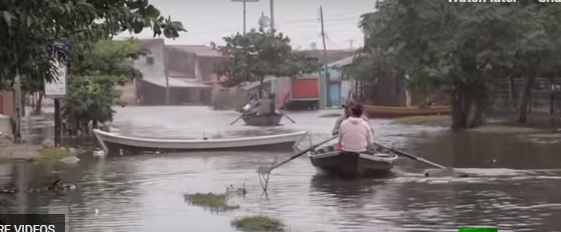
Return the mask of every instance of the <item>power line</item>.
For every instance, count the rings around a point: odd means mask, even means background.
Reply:
[[[208,34],[217,32],[238,31],[242,30],[244,28],[235,28],[229,27],[231,28],[227,28],[215,29],[206,31],[194,32],[187,32],[186,34],[187,36],[192,35]],[[348,25],[344,23],[347,22],[356,21],[358,24],[358,19],[354,19],[349,18],[345,19],[333,20],[328,23],[325,23],[325,26],[330,26],[330,27],[342,25]],[[309,24],[311,22],[294,22],[292,23],[277,23],[277,25],[284,26],[291,26],[292,29],[295,26],[302,26],[302,28],[304,28],[308,25],[311,27],[314,25]],[[318,22],[313,22],[314,24]]]

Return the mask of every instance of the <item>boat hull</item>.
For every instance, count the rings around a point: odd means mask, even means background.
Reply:
[[[242,117],[242,119],[247,125],[254,126],[275,126],[280,125],[280,122],[283,116],[280,114],[274,114],[272,115],[250,115]]]
[[[446,115],[451,114],[452,110],[450,106],[436,106],[424,108],[414,107],[398,107],[382,106],[364,105],[364,109],[368,116],[374,118],[392,118],[403,117],[418,116],[441,115]]]
[[[348,177],[360,177],[383,176],[389,174],[394,165],[394,161],[397,159],[397,155],[377,152],[375,155],[363,153],[351,153],[335,151],[332,146],[315,152],[312,152],[309,157],[312,164],[321,174],[333,176]]]
[[[122,152],[135,154],[144,151],[169,151],[173,152],[194,151],[212,151],[223,150],[232,151],[241,150],[245,151],[250,150],[269,150],[273,149],[277,150],[282,149],[291,150],[297,142],[301,140],[308,132],[305,131],[276,135],[259,136],[227,139],[191,140],[167,139],[156,139],[132,137],[115,134],[95,129],[94,132],[98,141],[106,153],[120,153]]]

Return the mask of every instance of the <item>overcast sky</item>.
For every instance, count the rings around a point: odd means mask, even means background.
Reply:
[[[319,7],[323,6],[325,29],[327,37],[326,42],[327,49],[349,49],[352,41],[354,49],[362,45],[362,33],[357,26],[360,14],[373,11],[375,0],[275,0],[274,5],[275,23],[277,30],[286,34],[290,37],[295,48],[308,49],[312,42],[316,42],[319,49],[322,45],[320,33]],[[182,22],[188,31],[175,40],[166,40],[167,44],[203,44],[207,45],[212,41],[221,43],[222,37],[243,31],[243,3],[229,0],[202,0],[198,1],[188,0],[149,0],[165,15],[170,15],[174,19]],[[257,2],[247,2],[247,28],[257,28],[262,11],[268,17],[270,10],[270,0],[261,0]],[[135,37],[142,38],[151,38],[151,32],[147,30]],[[128,36],[128,33],[120,36]]]

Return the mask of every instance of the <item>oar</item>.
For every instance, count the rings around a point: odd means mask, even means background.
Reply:
[[[235,120],[234,121],[229,124],[232,125],[234,124],[242,118],[250,113],[252,109],[258,106],[259,104],[259,103],[255,105],[256,106],[251,107],[245,112]]]
[[[273,170],[289,162],[294,159],[303,155],[328,142],[338,137],[339,136],[334,136],[322,142],[312,146],[305,150],[295,155],[284,161],[274,165],[270,167],[260,167],[258,170],[258,172],[262,174],[265,173],[265,174],[269,173]]]
[[[230,123],[230,125],[232,125],[236,123],[238,121],[243,117],[247,115],[247,112],[243,114],[237,118],[237,119]]]
[[[425,171],[425,176],[440,177],[450,176],[457,177],[468,177],[468,174],[455,171],[455,170],[449,167],[444,166],[414,155],[407,153],[407,152],[388,147],[375,142],[374,144],[380,147],[391,151],[401,156],[403,156],[411,159],[417,161],[436,167],[440,168],[438,169],[432,169]]]
[[[286,115],[283,111],[279,110],[278,110],[280,113],[282,115],[292,122],[295,123],[296,123],[296,122]]]

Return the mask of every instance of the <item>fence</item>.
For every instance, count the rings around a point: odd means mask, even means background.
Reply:
[[[552,116],[556,114],[561,114],[561,77],[557,77],[555,78],[537,78],[533,84],[531,98],[528,105],[530,114],[548,114]],[[491,97],[492,100],[491,109],[496,112],[512,113],[519,111],[519,105],[525,83],[525,78],[502,78],[495,81]]]

